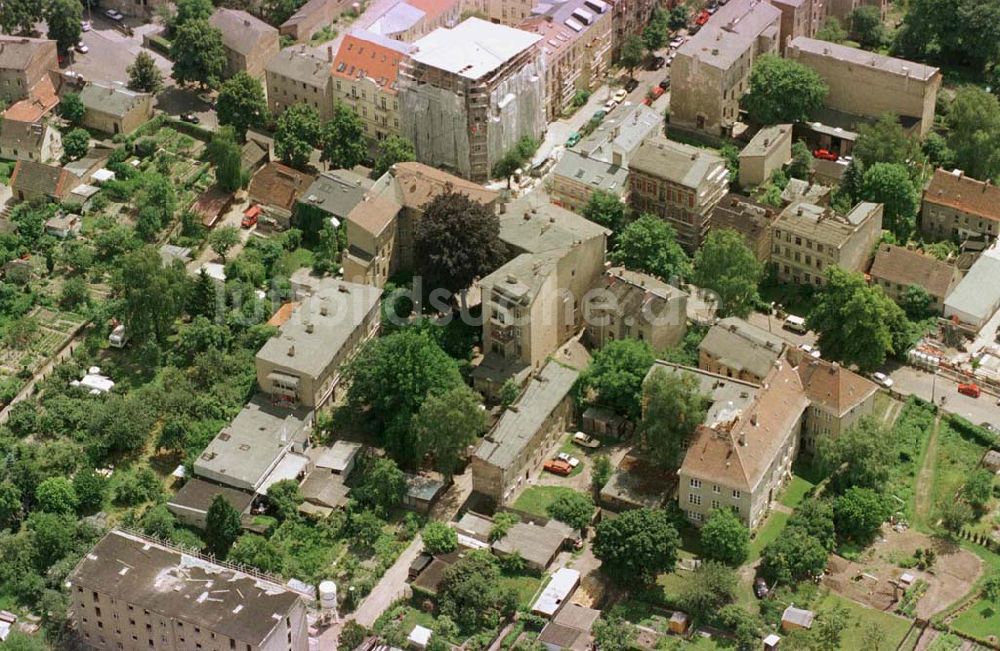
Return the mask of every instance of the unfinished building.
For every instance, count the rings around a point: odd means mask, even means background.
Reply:
[[[544,73],[535,44],[541,39],[539,35],[495,24],[476,18],[470,18],[453,28],[440,28],[415,43],[411,59],[400,65],[400,95],[402,106],[403,133],[413,142],[418,161],[446,168],[465,178],[478,182],[487,181],[495,164],[524,137],[539,138],[545,129]]]

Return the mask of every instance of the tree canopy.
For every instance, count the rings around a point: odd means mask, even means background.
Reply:
[[[617,236],[615,248],[609,256],[614,264],[660,277],[664,280],[678,282],[674,279],[688,277],[691,271],[690,260],[676,239],[676,232],[671,225],[656,216],[645,214],[624,227]]]
[[[839,537],[864,545],[870,542],[878,532],[883,522],[889,514],[889,507],[886,501],[887,496],[869,488],[853,486],[834,500],[833,513],[836,532]]]
[[[743,102],[752,119],[761,124],[791,123],[807,120],[813,111],[821,106],[829,90],[826,84],[816,72],[794,60],[782,58],[776,55],[764,55],[757,58],[752,67],[749,84],[750,89]]]
[[[49,39],[56,41],[57,49],[61,52],[68,52],[80,41],[81,33],[82,9],[81,3],[77,0],[48,0],[45,15],[47,26],[47,35]]]
[[[204,536],[207,549],[219,558],[225,558],[230,548],[239,536],[241,532],[241,522],[239,512],[221,495],[215,495],[206,516],[206,524]]]
[[[263,128],[267,123],[270,116],[263,86],[260,80],[253,77],[244,71],[240,71],[221,85],[216,104],[219,124],[231,126],[238,138],[244,138],[248,128]]]
[[[659,573],[673,569],[677,558],[677,549],[680,543],[679,536],[667,513],[663,510],[643,508],[624,512],[616,518],[602,520],[597,527],[593,548],[594,553],[602,562],[602,571],[615,581],[623,585],[651,583]]]
[[[865,170],[861,196],[864,200],[883,204],[883,228],[890,231],[900,242],[906,242],[915,226],[916,215],[920,205],[919,192],[911,180],[909,171],[904,165],[895,163],[875,163]]]
[[[353,109],[338,100],[334,105],[334,111],[331,119],[324,123],[320,131],[320,143],[322,151],[321,160],[328,162],[334,169],[350,169],[362,163],[367,159],[368,153],[363,124],[359,116]]]
[[[308,164],[314,145],[319,142],[321,131],[321,125],[318,113],[312,106],[304,103],[296,103],[287,108],[278,118],[274,139],[276,153],[283,163],[296,168],[303,168]]]
[[[893,451],[890,434],[872,418],[861,418],[854,426],[834,437],[825,437],[821,439],[818,451],[818,463],[830,477],[830,488],[836,492],[842,492],[851,487],[869,488],[880,491],[888,480],[893,458]]]
[[[464,385],[460,385],[438,394],[430,393],[413,419],[413,430],[419,441],[419,448],[424,454],[429,453],[433,455],[437,469],[445,475],[446,480],[450,480],[456,470],[460,467],[466,448],[486,432],[489,424],[488,416],[477,393]]]
[[[958,90],[949,108],[946,120],[948,127],[948,143],[955,155],[955,163],[971,177],[982,180],[994,180],[1000,177],[1000,102],[997,97],[975,86],[964,86]]]
[[[698,425],[703,422],[707,408],[707,400],[701,395],[698,382],[691,375],[670,373],[657,367],[642,388],[643,412],[639,427],[645,449],[657,465],[670,469],[679,467],[686,449]]]
[[[866,168],[879,163],[888,163],[906,165],[920,156],[920,146],[918,140],[904,129],[897,115],[891,112],[881,114],[874,123],[865,123],[858,127],[858,136],[852,151],[852,155],[856,161],[860,161]]]
[[[449,553],[455,550],[458,544],[456,531],[446,523],[438,521],[431,521],[424,528],[422,535],[425,550],[429,553],[434,554],[442,554]]]
[[[415,161],[416,157],[414,146],[410,140],[403,136],[393,134],[378,143],[374,171],[376,177],[382,177],[395,163]]]
[[[615,194],[601,190],[593,190],[587,203],[582,209],[581,213],[583,217],[612,231],[612,238],[616,237],[625,226],[628,220],[628,210],[626,204]]]
[[[865,49],[873,49],[878,47],[885,41],[886,31],[879,7],[872,5],[856,7],[849,15],[850,35],[855,40]]]
[[[706,557],[730,566],[738,566],[746,560],[749,554],[750,532],[740,519],[735,511],[729,508],[721,508],[712,511],[700,532],[700,540]]]
[[[753,309],[759,301],[758,287],[765,268],[749,248],[741,235],[732,229],[720,229],[710,231],[702,246],[695,255],[693,281],[700,288],[712,290],[718,296],[719,302],[717,309],[720,316],[733,316],[746,317]]]
[[[129,77],[128,88],[134,91],[150,93],[157,93],[163,88],[163,78],[162,73],[151,55],[143,50],[137,55],[132,64],[128,65],[126,70]]]
[[[630,339],[623,339],[610,342],[594,354],[591,363],[581,375],[578,381],[581,392],[585,398],[590,391],[596,393],[596,402],[612,409],[636,422],[641,414],[642,386],[643,379],[655,360],[653,353],[648,343],[642,340]]]
[[[180,84],[197,83],[204,87],[216,88],[222,79],[226,64],[226,59],[221,32],[202,18],[185,22],[177,28],[171,46],[171,57],[173,61],[173,77]]]
[[[470,552],[446,569],[438,589],[438,603],[441,613],[449,617],[466,632],[496,627],[505,618],[513,614],[517,607],[517,596],[512,588],[503,586],[500,580],[501,575],[498,561],[488,550],[477,550]]]
[[[585,530],[593,519],[595,507],[593,500],[587,495],[576,491],[568,492],[563,491],[559,494],[556,499],[547,506],[546,511],[549,516],[574,528],[581,531]]]

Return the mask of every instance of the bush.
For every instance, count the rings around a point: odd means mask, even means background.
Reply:
[[[449,553],[457,549],[457,534],[454,529],[442,522],[436,521],[432,521],[425,526],[423,533],[424,548],[428,553],[435,554]]]

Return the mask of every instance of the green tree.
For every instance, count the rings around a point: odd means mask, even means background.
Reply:
[[[787,173],[789,177],[804,180],[809,180],[810,175],[812,168],[813,156],[805,142],[801,140],[796,140],[791,149],[792,155],[792,160],[787,169]]]
[[[517,382],[512,379],[507,379],[501,387],[499,399],[502,407],[506,408],[513,404],[520,395],[521,389]]]
[[[922,151],[932,166],[942,168],[951,169],[955,167],[955,153],[950,147],[946,138],[941,134],[933,130],[925,136],[922,146]]]
[[[629,224],[618,234],[615,248],[609,256],[614,264],[657,276],[668,281],[687,277],[691,270],[690,260],[676,239],[676,232],[671,225],[656,216],[645,214]]]
[[[909,285],[900,298],[900,304],[909,319],[915,321],[919,321],[933,317],[936,311],[932,308],[933,299],[923,287],[919,285]]]
[[[78,499],[72,482],[64,477],[50,477],[39,484],[35,492],[36,507],[43,512],[71,514],[76,511],[78,504]]]
[[[499,218],[495,213],[465,194],[446,192],[437,196],[425,206],[423,215],[417,224],[414,235],[414,243],[417,271],[429,290],[441,288],[462,296],[464,301],[465,292],[475,278],[484,276],[496,269],[506,258],[507,248],[499,238]]]
[[[756,59],[751,70],[749,92],[744,99],[744,104],[752,119],[758,123],[767,125],[803,121],[809,119],[811,113],[823,104],[829,89],[821,77],[811,69],[791,59],[785,59],[775,55],[764,55]]]
[[[960,499],[944,498],[937,504],[937,513],[940,519],[942,526],[947,530],[953,532],[958,532],[975,519],[975,515],[971,506],[965,501]]]
[[[226,559],[231,562],[246,565],[268,574],[280,574],[284,568],[284,559],[282,550],[275,544],[263,536],[249,533],[240,536],[232,546]]]
[[[983,594],[985,598],[996,604],[1000,604],[1000,571],[994,570],[983,580]]]
[[[631,79],[634,75],[634,71],[642,62],[646,54],[646,48],[642,38],[634,35],[628,37],[622,46],[619,59],[619,64],[626,68]]]
[[[731,566],[738,566],[746,560],[749,554],[750,537],[748,528],[744,525],[734,510],[729,508],[714,509],[700,532],[700,538],[706,558],[724,563]]]
[[[0,530],[10,528],[19,520],[22,509],[22,494],[18,486],[7,480],[0,482]]]
[[[984,469],[980,469],[972,472],[968,475],[962,489],[962,495],[974,508],[981,512],[993,496],[994,474]]]
[[[370,632],[363,626],[357,623],[354,619],[346,621],[343,626],[339,638],[340,645],[347,649],[354,649],[361,645],[369,636]]]
[[[366,160],[367,156],[367,145],[365,140],[364,127],[358,114],[351,108],[338,100],[335,104],[332,118],[323,124],[319,136],[322,152],[321,160],[328,162],[334,169],[350,169]]]
[[[96,512],[102,508],[107,490],[107,480],[92,469],[84,469],[77,472],[73,478],[73,487],[78,500],[78,509],[81,514],[88,514]]]
[[[827,281],[817,296],[817,300],[807,320],[808,328],[819,333],[818,344],[828,358],[847,364],[856,364],[865,372],[881,367],[888,354],[905,352],[897,347],[908,334],[910,325],[900,307],[885,295],[881,288],[867,285],[862,275],[834,266],[827,271]]]
[[[431,554],[446,554],[455,550],[458,544],[456,531],[446,523],[438,521],[431,521],[424,528],[422,535],[425,551]]]
[[[799,527],[787,531],[765,546],[762,552],[760,570],[761,575],[770,581],[790,584],[797,580],[819,576],[826,567],[829,552],[818,540]]]
[[[63,159],[65,162],[77,160],[86,155],[90,148],[90,134],[85,129],[79,128],[75,128],[65,135],[62,140],[64,152]]]
[[[365,469],[362,479],[351,493],[359,503],[370,507],[378,514],[385,515],[402,503],[405,497],[407,489],[405,474],[401,471],[396,462],[388,458],[378,458],[373,461],[369,467]]]
[[[643,379],[655,360],[652,350],[646,341],[631,339],[623,339],[610,342],[595,353],[591,363],[581,375],[578,382],[581,395],[586,396],[591,392],[596,393],[596,401],[637,422],[641,414],[642,388]]]
[[[414,145],[408,138],[398,135],[391,135],[378,143],[374,171],[376,177],[381,177],[396,163],[415,161],[416,157]]]
[[[242,165],[242,151],[236,140],[234,129],[228,126],[224,126],[216,130],[207,149],[208,158],[215,166],[216,181],[221,189],[227,192],[234,192],[238,190],[244,185],[246,178]]]
[[[5,0],[0,6],[0,28],[4,33],[15,35],[32,33],[37,23],[43,19],[45,3],[34,0]]]
[[[759,301],[758,287],[764,272],[763,266],[746,244],[741,235],[730,229],[712,230],[695,256],[693,282],[699,287],[712,290],[718,297],[717,311],[722,316],[746,317]]]
[[[348,380],[347,403],[355,412],[363,414],[373,426],[389,455],[404,465],[411,466],[418,460],[420,450],[411,434],[411,419],[430,393],[442,393],[463,383],[455,362],[441,348],[428,333],[408,329],[370,341],[348,365],[345,374]]]
[[[833,508],[834,522],[837,533],[841,538],[864,544],[869,543],[878,532],[889,511],[884,496],[871,489],[854,486],[850,488],[834,500]]]
[[[825,20],[822,26],[816,33],[815,38],[819,40],[835,43],[841,43],[847,39],[848,35],[840,20],[831,16]]]
[[[631,623],[619,616],[612,614],[607,616],[603,616],[595,622],[593,627],[594,647],[600,651],[629,651],[634,648],[634,644],[638,636],[637,630]]]
[[[18,630],[13,630],[3,643],[2,648],[5,651],[48,651],[49,647],[45,643],[40,635],[29,635]]]
[[[511,528],[520,521],[519,516],[512,512],[499,512],[494,516],[492,525],[488,535],[488,541],[493,542],[498,541],[505,537]]]
[[[817,614],[816,622],[811,634],[818,649],[836,649],[841,648],[843,632],[851,628],[851,615],[843,605],[838,604],[834,607],[822,611]]]
[[[948,128],[948,143],[955,154],[955,163],[971,177],[984,180],[997,179],[1000,174],[1000,102],[997,97],[975,86],[964,86],[958,90],[948,112],[946,120]]]
[[[58,108],[60,115],[73,125],[78,125],[82,120],[85,114],[86,109],[77,93],[69,92],[62,97]]]
[[[211,0],[179,0],[175,3],[176,9],[176,13],[171,27],[175,30],[191,22],[198,21],[208,21],[214,12],[215,8]]]
[[[219,558],[225,558],[230,548],[239,536],[241,531],[240,513],[221,495],[215,495],[206,516],[206,525],[204,535],[206,549]]]
[[[897,115],[890,113],[882,113],[875,122],[863,124],[858,128],[858,136],[852,154],[855,160],[861,162],[865,169],[878,163],[889,163],[907,165],[919,158],[920,146],[916,138],[905,131]]]
[[[260,80],[249,75],[246,71],[241,71],[223,83],[220,88],[216,105],[219,124],[231,126],[238,138],[243,139],[248,128],[263,128],[269,120],[268,106],[263,86]]]
[[[198,19],[186,22],[176,29],[174,39],[171,44],[172,74],[178,84],[198,83],[202,87],[216,88],[221,81],[226,67],[226,58],[220,31],[209,24],[207,20]]]
[[[883,227],[888,230],[901,242],[906,242],[914,228],[916,216],[920,203],[919,193],[911,181],[909,171],[904,165],[889,163],[875,163],[866,169],[860,197],[867,201],[884,204]]]
[[[378,540],[382,534],[385,523],[374,511],[367,509],[358,512],[352,512],[349,517],[348,528],[352,538],[352,543],[366,549],[373,550]]]
[[[828,551],[833,551],[835,544],[835,529],[833,517],[833,507],[831,501],[826,499],[808,499],[798,506],[788,522],[787,530],[800,530],[815,539]]]
[[[679,3],[670,10],[668,26],[672,30],[679,30],[684,28],[687,26],[690,16],[690,10],[685,4]]]
[[[61,52],[69,52],[80,40],[81,34],[82,6],[78,0],[49,0],[45,12],[45,18],[47,25],[47,35],[49,39],[56,41],[57,49]]]
[[[235,246],[240,243],[240,235],[238,227],[234,226],[220,226],[210,232],[207,241],[209,246],[222,260],[225,265],[227,253]]]
[[[562,492],[545,508],[548,516],[566,524],[583,533],[589,525],[593,519],[595,508],[593,500],[586,494],[575,492]]]
[[[151,55],[143,50],[137,55],[132,64],[128,65],[126,70],[129,77],[128,88],[134,91],[157,94],[163,87],[163,78],[162,73]]]
[[[880,9],[872,5],[858,7],[851,12],[848,18],[851,36],[855,40],[865,49],[873,49],[878,47],[886,40],[886,30],[882,21]]]
[[[881,491],[888,480],[893,456],[891,441],[891,435],[872,418],[862,418],[855,425],[836,437],[826,437],[821,439],[818,451],[818,463],[830,477],[830,487],[833,491],[841,493],[853,486]]]
[[[76,531],[76,522],[73,516],[65,514],[36,511],[29,516],[26,523],[26,528],[30,535],[30,540],[33,544],[33,557],[35,569],[39,571],[46,571],[53,565],[65,557],[72,549]]]
[[[413,428],[423,452],[432,454],[437,468],[449,483],[457,468],[461,466],[466,449],[488,430],[489,422],[488,416],[477,393],[462,384],[439,394],[429,394],[413,419]]]
[[[651,52],[661,49],[667,44],[670,34],[670,16],[662,7],[655,7],[651,16],[642,34],[643,43],[646,49]]]
[[[594,458],[591,470],[591,492],[598,495],[610,478],[613,473],[613,466],[611,460],[607,455],[601,454]]]
[[[321,131],[321,126],[318,113],[312,106],[302,103],[296,103],[289,107],[279,116],[274,137],[275,150],[282,162],[293,167],[302,168],[308,163],[314,144],[319,142]]]
[[[622,585],[649,584],[662,572],[672,570],[676,562],[679,537],[667,513],[663,510],[643,508],[624,512],[616,518],[602,520],[597,527],[593,547],[594,555],[602,561],[602,569],[606,575]]]
[[[298,518],[298,508],[304,499],[297,481],[293,479],[277,481],[269,487],[267,493],[267,500],[271,511],[279,521],[283,521]]]
[[[892,647],[886,646],[887,637],[885,632],[879,623],[875,622],[869,622],[864,628],[862,635],[862,641],[864,648],[873,651],[885,651]]]
[[[583,217],[612,231],[612,240],[620,233],[627,223],[628,215],[626,204],[615,194],[601,190],[593,190],[587,203],[582,209],[581,213]]]
[[[71,310],[76,309],[87,304],[89,300],[89,292],[85,279],[79,276],[75,276],[67,279],[63,285],[60,295],[59,301],[60,305]]]
[[[655,463],[664,468],[673,469],[678,467],[698,425],[703,422],[708,406],[705,398],[700,392],[698,382],[691,375],[670,373],[662,368],[657,368],[642,387],[642,418],[639,424],[639,429],[645,449]]]
[[[120,264],[120,272],[114,284],[116,292],[123,298],[122,316],[131,340],[139,344],[151,340],[158,343],[165,342],[174,320],[180,313],[184,303],[187,279],[183,269],[163,268],[158,252],[153,247],[145,247],[122,257]]]
[[[164,504],[159,504],[147,509],[143,515],[140,522],[143,532],[147,535],[153,536],[162,540],[171,540],[175,533],[176,529],[176,521],[173,515]]]
[[[439,610],[466,631],[483,630],[496,627],[504,619],[514,614],[517,606],[517,596],[513,589],[502,585],[500,567],[494,556],[486,550],[475,550],[467,554],[445,570],[437,592]]]
[[[683,606],[684,610],[701,619],[707,619],[715,615],[722,607],[735,601],[736,591],[739,581],[738,576],[734,570],[719,562],[709,560],[704,562],[695,570],[684,584],[680,592],[679,599]]]

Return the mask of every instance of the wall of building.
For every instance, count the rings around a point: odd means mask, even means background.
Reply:
[[[835,438],[841,434],[853,428],[861,418],[872,415],[874,411],[875,396],[878,392],[873,392],[867,399],[857,405],[842,416],[814,402],[807,410],[804,419],[801,440],[801,449],[803,454],[813,454],[817,451],[820,440],[824,438]]]
[[[333,86],[333,97],[354,109],[364,125],[365,135],[369,140],[378,142],[391,135],[402,135],[399,110],[399,99],[396,92],[378,85],[372,80],[366,77],[361,79],[350,80],[335,78]]]
[[[781,131],[777,138],[769,144],[764,154],[760,155],[739,155],[739,185],[743,188],[762,185],[768,180],[774,171],[783,167],[791,158],[792,129],[790,127]]]
[[[325,121],[332,118],[334,103],[333,85],[332,80],[328,80],[327,84],[322,87],[307,83],[303,89],[304,82],[268,71],[266,75],[267,97],[272,116],[277,117],[293,104],[302,103],[310,105],[318,112],[321,120]]]
[[[922,202],[918,225],[922,233],[932,238],[940,240],[953,240],[958,241],[967,237],[988,236],[992,241],[1000,232],[1000,222],[983,218],[949,206],[940,205],[930,202],[925,198]]]
[[[55,41],[49,41],[40,45],[40,50],[37,55],[32,58],[24,69],[16,69],[0,68],[0,99],[8,105],[17,100],[27,97],[29,92],[47,71],[55,71],[59,69]]]

